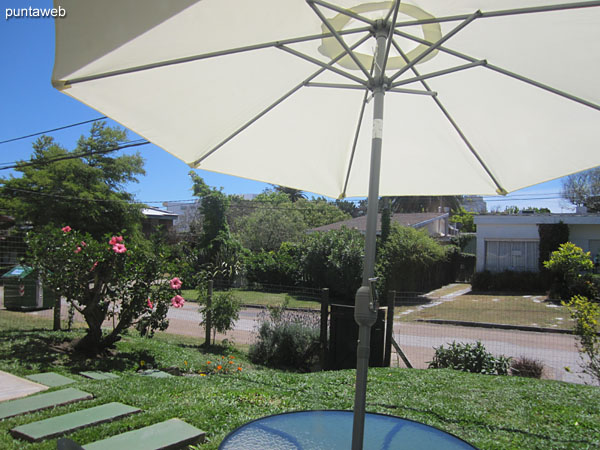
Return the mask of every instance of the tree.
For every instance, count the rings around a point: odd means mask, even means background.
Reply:
[[[594,266],[591,257],[590,252],[585,252],[570,241],[560,245],[557,251],[552,252],[548,261],[543,262],[544,267],[550,271],[554,277],[553,283],[550,294],[553,297],[557,297],[563,300],[567,300],[576,295],[582,295],[588,298],[593,298],[597,297],[598,293],[591,279],[591,272]]]
[[[562,183],[562,197],[566,199],[577,206],[585,206],[589,212],[600,212],[600,168],[596,168],[568,176]]]
[[[302,191],[297,189],[284,186],[273,185],[275,192],[283,193],[283,194],[287,195],[291,202],[294,203],[301,199],[306,199],[306,195]]]
[[[391,197],[392,208],[391,208],[393,213],[410,213],[433,212],[438,212],[440,208],[448,208],[456,210],[460,207],[461,196],[398,196],[396,197]]]
[[[577,337],[578,341],[578,349],[584,361],[584,373],[594,377],[597,382],[600,383],[600,338],[598,335],[598,326],[600,319],[600,305],[589,301],[586,297],[580,296],[574,296],[567,302],[561,302],[566,307],[575,323],[574,333]],[[587,361],[583,356],[587,356]]]
[[[476,226],[474,223],[474,213],[468,212],[464,207],[460,206],[457,210],[453,210],[450,221],[458,225],[459,223],[460,225],[459,229],[461,233],[476,232]]]
[[[97,240],[87,233],[81,233],[66,226],[61,229],[49,226],[40,231],[28,235],[29,252],[28,262],[37,269],[45,285],[51,288],[58,297],[64,296],[71,305],[82,314],[88,326],[87,334],[75,347],[80,350],[93,355],[100,353],[120,339],[120,335],[134,324],[142,334],[152,335],[155,329],[165,330],[169,324],[166,315],[170,304],[179,307],[183,305],[183,299],[180,295],[181,282],[177,277],[168,281],[164,246],[157,240],[151,242],[140,238],[107,235],[102,240]],[[115,318],[115,324],[111,331],[103,330],[102,325],[107,318]]]
[[[107,127],[104,122],[95,122],[89,136],[80,138],[74,151],[68,151],[55,142],[51,137],[43,136],[34,143],[31,163],[20,161],[16,170],[23,176],[0,179],[3,184],[0,208],[9,211],[18,221],[31,223],[35,226],[53,225],[57,228],[68,224],[74,228],[88,232],[98,239],[108,233],[122,230],[137,231],[142,218],[140,206],[132,204],[133,196],[123,190],[128,182],[137,182],[136,176],[144,174],[143,160],[139,154],[114,157],[109,153],[127,139],[123,129]],[[79,158],[71,158],[76,155],[83,155]]]
[[[227,212],[230,205],[230,199],[221,190],[208,186],[200,176],[191,171],[190,175],[192,179],[194,195],[201,199],[199,211],[201,218],[201,228],[196,242],[192,241],[189,253],[191,263],[196,274],[201,273],[203,266],[209,266],[209,270],[219,274],[217,278],[223,281],[229,281],[236,271],[241,250],[241,244],[232,237],[227,220]],[[197,284],[202,280],[196,280]]]

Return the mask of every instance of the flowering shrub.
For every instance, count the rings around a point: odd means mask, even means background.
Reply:
[[[169,324],[166,317],[169,306],[182,307],[184,302],[180,295],[181,281],[177,278],[165,280],[166,266],[162,244],[155,242],[127,240],[122,236],[111,236],[99,241],[66,225],[63,229],[46,228],[41,232],[28,234],[29,256],[30,262],[39,272],[45,284],[59,295],[64,296],[73,307],[82,314],[88,325],[87,335],[78,343],[78,348],[91,353],[97,353],[114,344],[122,332],[131,326],[136,326],[143,335],[152,335],[156,329],[165,330]],[[108,332],[102,330],[102,323],[108,318],[113,319],[113,330]]]
[[[241,364],[237,363],[234,356],[231,355],[227,357],[223,356],[214,360],[207,360],[203,368],[197,371],[200,375],[223,374],[229,374],[240,373],[244,370]]]

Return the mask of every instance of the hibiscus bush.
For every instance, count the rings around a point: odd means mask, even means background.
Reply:
[[[135,326],[142,334],[151,336],[156,329],[163,330],[168,326],[167,314],[169,306],[180,307],[185,303],[180,294],[181,280],[168,276],[164,246],[160,241],[128,238],[119,235],[109,236],[99,241],[66,225],[63,229],[46,228],[39,232],[30,232],[27,239],[29,250],[29,263],[38,270],[44,283],[58,295],[65,297],[68,303],[82,314],[88,326],[87,334],[77,345],[78,349],[94,354],[100,353],[120,339],[120,335],[131,326]],[[102,325],[107,318],[111,320],[113,329],[103,330]]]

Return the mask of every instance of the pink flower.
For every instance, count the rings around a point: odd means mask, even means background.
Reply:
[[[149,298],[147,300],[147,305],[149,309],[152,309],[153,308],[153,304]]]
[[[179,295],[175,295],[171,300],[172,306],[176,308],[180,308],[184,305],[185,301],[184,298]]]
[[[98,261],[96,261],[93,265],[90,270],[90,272],[94,271],[94,270],[97,266],[98,265]]]
[[[72,229],[71,227],[67,225],[68,226],[63,227],[61,230],[65,233],[67,233],[71,231]]]
[[[182,283],[180,279],[178,277],[174,277],[174,278],[170,280],[170,287],[173,289],[177,290],[181,288],[182,287]]]
[[[121,254],[126,252],[127,251],[126,247],[122,244],[121,243],[117,243],[113,245],[112,250],[116,253]]]
[[[110,239],[109,244],[110,245],[114,246],[117,244],[119,244],[123,242],[123,237],[121,236],[114,236]]]
[[[83,241],[81,241],[81,247],[85,247],[88,245]]]
[[[74,251],[74,253],[78,254],[79,253],[83,250],[82,249],[79,245]]]

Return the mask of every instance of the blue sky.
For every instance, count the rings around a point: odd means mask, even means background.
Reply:
[[[54,24],[52,19],[42,18],[5,18],[7,8],[52,8],[52,0],[2,0],[0,11],[0,53],[1,57],[0,84],[0,141],[97,118],[102,114],[54,90],[50,83],[54,54]],[[189,166],[153,145],[138,148],[145,160],[146,176],[140,178],[140,183],[131,185],[128,190],[134,194],[137,200],[159,206],[162,201],[192,199]],[[557,180],[518,191],[506,197],[486,198],[488,210],[501,209],[514,205],[524,208],[529,206],[548,207],[554,212],[571,212],[572,205],[560,199],[561,181]],[[232,194],[259,193],[270,186],[266,184],[198,170],[198,174],[210,185],[223,188],[224,192]],[[27,159],[31,153],[31,145],[35,138],[31,138],[0,145],[0,166],[21,159]],[[89,124],[50,134],[64,147],[72,149],[80,136],[89,130]],[[136,135],[130,132],[129,139],[138,139]],[[6,176],[8,171],[2,169],[1,176]]]

